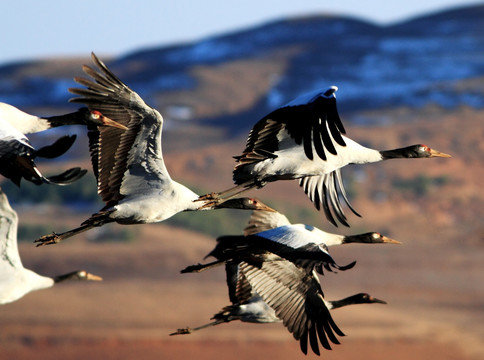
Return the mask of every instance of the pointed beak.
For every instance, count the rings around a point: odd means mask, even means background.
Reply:
[[[448,158],[452,157],[451,155],[437,151],[437,150],[431,149],[430,156],[431,157],[439,157]]]
[[[259,208],[258,206],[257,210],[260,211],[277,212],[278,211],[274,209],[261,202],[259,202]]]
[[[119,123],[105,116],[102,117],[102,122],[104,126],[107,126],[119,128],[125,130],[129,129],[126,126]]]
[[[371,303],[376,303],[387,304],[387,302],[383,300],[378,299],[371,296],[370,295],[370,299]]]
[[[396,244],[402,244],[402,243],[398,241],[387,237],[382,235],[381,238],[383,243]]]
[[[87,273],[86,276],[86,280],[89,281],[101,281],[103,280],[102,277],[89,273]]]

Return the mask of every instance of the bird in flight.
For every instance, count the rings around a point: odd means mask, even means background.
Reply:
[[[60,282],[68,280],[78,280],[99,281],[103,279],[96,275],[89,273],[84,270],[72,272],[54,277],[53,278],[40,275],[31,270],[24,268],[19,254],[17,240],[18,216],[16,212],[11,208],[6,195],[0,187],[0,305],[16,301],[32,291],[48,288]]]
[[[344,200],[352,211],[359,216],[348,200],[341,176],[341,168],[349,164],[364,164],[399,158],[419,158],[450,157],[450,155],[435,150],[425,145],[419,144],[391,150],[376,150],[361,145],[346,136],[346,132],[336,107],[336,85],[326,90],[303,95],[265,116],[253,126],[248,136],[246,146],[241,155],[234,157],[237,163],[233,171],[233,179],[236,186],[218,193],[207,194],[205,198],[217,201],[235,196],[250,189],[263,187],[268,183],[280,180],[298,179],[300,185],[318,210],[323,209],[328,220],[335,226],[339,223],[349,226],[341,204],[340,199]]]
[[[58,234],[54,233],[35,240],[38,245],[53,244],[84,231],[112,222],[123,224],[136,224],[160,222],[180,212],[225,208],[274,211],[259,200],[251,198],[235,198],[217,201],[199,201],[199,195],[171,178],[165,165],[162,152],[162,137],[163,117],[158,111],[146,104],[140,96],[125,84],[93,53],[91,57],[98,70],[83,65],[84,72],[91,78],[76,77],[74,81],[86,87],[68,89],[78,96],[69,101],[84,104],[92,111],[98,111],[120,124],[126,126],[127,130],[109,127],[98,127],[88,126],[89,145],[93,169],[97,181],[98,193],[106,205],[98,212],[82,223],[80,227]]]

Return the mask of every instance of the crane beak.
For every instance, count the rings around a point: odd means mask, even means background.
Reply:
[[[104,126],[114,127],[117,128],[125,130],[129,129],[126,126],[119,123],[103,115],[101,120]]]
[[[104,279],[101,277],[90,273],[86,273],[86,280],[89,281],[101,281]]]
[[[370,295],[369,299],[371,303],[376,303],[387,304],[387,302],[383,300],[378,299],[371,296]]]
[[[452,157],[451,155],[437,151],[438,150],[431,149],[430,153],[430,157],[439,157],[448,158]]]
[[[278,211],[274,209],[263,203],[259,201],[258,202],[257,206],[258,206],[256,210],[259,211],[277,212]]]
[[[383,243],[396,244],[402,244],[402,243],[398,241],[387,237],[382,235],[381,238]]]

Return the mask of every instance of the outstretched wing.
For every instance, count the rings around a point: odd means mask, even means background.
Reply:
[[[239,269],[239,264],[235,262],[230,261],[225,264],[226,276],[226,280],[228,288],[229,298],[232,304],[243,304],[248,302],[250,298],[255,294],[251,286],[248,282],[244,275]]]
[[[316,275],[312,271],[308,272],[288,261],[272,261],[264,262],[260,268],[256,267],[244,262],[240,263],[240,268],[252,286],[267,304],[275,310],[276,315],[293,335],[296,340],[300,341],[301,350],[307,355],[308,341],[314,353],[319,355],[319,342],[325,349],[332,349],[328,340],[336,344],[340,344],[335,335],[344,336],[344,334],[334,322],[330,313],[324,301],[324,295]]]
[[[84,103],[91,111],[96,110],[113,120],[129,128],[125,130],[112,127],[89,127],[89,144],[93,169],[98,181],[98,192],[107,205],[114,203],[123,198],[122,186],[126,186],[127,174],[133,174],[144,181],[148,181],[153,177],[169,177],[162,158],[161,143],[161,136],[163,119],[160,113],[146,104],[137,93],[132,90],[107,68],[105,64],[92,53],[92,60],[97,67],[98,71],[88,66],[83,66],[83,70],[91,79],[76,76],[75,81],[88,89],[72,88],[68,91],[81,96],[70,99],[71,102]]]
[[[274,111],[259,121],[252,129],[249,134],[246,147],[241,155],[235,157],[238,163],[234,170],[234,179],[237,179],[237,169],[244,165],[271,158],[277,157],[275,152],[280,149],[281,143],[290,140],[294,142],[293,146],[303,146],[306,157],[310,160],[314,159],[313,148],[322,160],[327,160],[326,151],[336,156],[335,142],[341,146],[347,146],[341,134],[345,134],[345,130],[337,111],[335,93],[338,88],[334,86],[323,92],[319,92],[314,95],[301,97]]]

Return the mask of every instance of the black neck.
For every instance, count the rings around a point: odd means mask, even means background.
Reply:
[[[54,282],[57,283],[67,280],[73,279],[77,279],[78,277],[78,271],[74,271],[76,272],[66,273],[68,274],[59,275],[53,278]]]
[[[348,235],[343,237],[343,244],[352,243],[370,243],[374,242],[373,239],[372,234],[374,233],[363,233],[365,234]]]
[[[334,309],[349,305],[365,303],[366,302],[362,300],[361,294],[357,294],[343,299],[332,301],[330,301],[331,304],[333,309]]]
[[[380,151],[383,160],[389,159],[402,158],[417,158],[422,157],[420,154],[419,149],[422,145],[413,145],[407,147],[394,149],[392,150],[384,150]]]
[[[56,127],[66,125],[79,125],[86,124],[85,119],[87,115],[87,108],[82,108],[78,110],[78,111],[66,114],[55,116],[46,117],[45,119],[50,123],[51,127]]]

